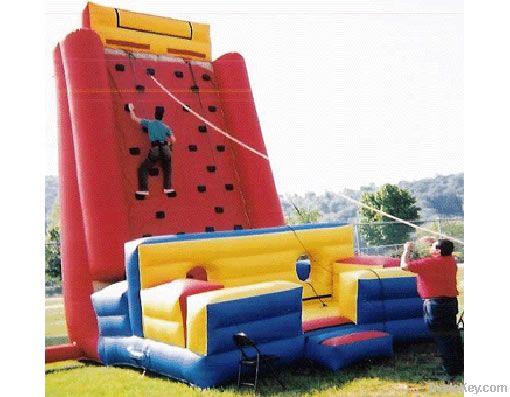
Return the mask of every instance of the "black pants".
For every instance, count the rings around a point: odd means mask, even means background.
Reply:
[[[149,169],[153,167],[159,159],[163,172],[163,189],[171,189],[171,150],[169,145],[158,145],[156,146],[152,146],[146,158],[138,169],[138,180],[139,190],[148,190],[148,175]]]
[[[424,319],[436,344],[437,348],[442,359],[443,368],[449,376],[455,376],[463,374],[464,368],[464,348],[456,320],[456,316],[458,312],[458,303],[456,298],[436,298],[434,299],[426,299],[423,306],[424,314]]]

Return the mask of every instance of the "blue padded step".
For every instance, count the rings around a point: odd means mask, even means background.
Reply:
[[[315,334],[305,339],[305,356],[311,360],[333,371],[339,370],[363,359],[375,357],[389,357],[393,356],[393,339],[392,335],[370,326],[346,326],[341,329],[331,330],[323,333]]]
[[[97,317],[100,336],[129,336],[133,334],[130,323],[128,301],[127,293],[128,289],[127,281],[125,280],[111,285],[91,295],[92,304]]]

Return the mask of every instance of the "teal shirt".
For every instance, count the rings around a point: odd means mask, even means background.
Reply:
[[[149,138],[151,142],[156,141],[166,141],[167,137],[171,136],[172,132],[171,128],[166,125],[160,121],[156,120],[142,119],[141,121],[141,125],[147,128],[149,134]]]

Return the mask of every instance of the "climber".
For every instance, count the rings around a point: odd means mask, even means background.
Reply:
[[[159,159],[163,172],[163,190],[164,194],[170,194],[175,192],[171,184],[171,157],[172,147],[176,140],[171,128],[162,122],[164,112],[164,108],[160,107],[156,107],[155,114],[155,119],[140,119],[135,115],[134,106],[131,102],[128,106],[131,119],[143,126],[147,128],[151,145],[147,158],[142,163],[138,169],[138,189],[135,194],[142,196],[149,196],[148,185],[148,171]]]

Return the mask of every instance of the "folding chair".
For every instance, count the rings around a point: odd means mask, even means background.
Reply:
[[[238,388],[242,385],[253,386],[255,391],[257,391],[258,382],[259,378],[259,374],[264,368],[268,368],[276,381],[285,389],[285,386],[278,376],[272,364],[278,361],[280,356],[263,354],[252,340],[244,333],[238,333],[232,336],[235,343],[240,351],[240,356],[238,378]],[[252,382],[243,381],[242,377],[243,369],[254,368],[254,377]],[[256,355],[249,354],[250,350]]]

